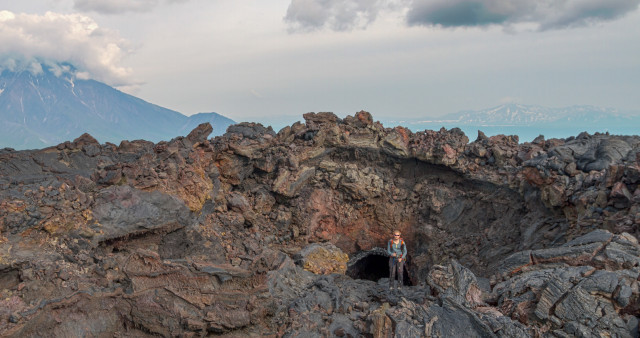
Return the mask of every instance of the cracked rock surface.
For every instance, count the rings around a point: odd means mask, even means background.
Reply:
[[[601,134],[519,143],[517,136],[479,136],[472,142],[458,129],[414,133],[403,127],[385,128],[365,111],[341,119],[331,113],[304,114],[305,123],[296,123],[277,132],[253,122],[230,126],[226,134],[209,140],[211,126],[204,123],[187,136],[156,144],[141,140],[101,144],[88,134],[51,148],[25,151],[0,150],[0,336],[15,337],[59,336],[145,336],[400,337],[430,336],[525,337],[638,337],[640,254],[640,137]],[[389,291],[384,250],[393,229],[400,230],[408,248],[406,286]]]

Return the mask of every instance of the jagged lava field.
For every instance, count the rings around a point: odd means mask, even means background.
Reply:
[[[479,136],[472,143],[459,129],[413,132],[403,127],[386,128],[363,111],[342,119],[331,113],[305,113],[305,123],[296,123],[277,132],[256,123],[232,124],[224,135],[210,139],[211,124],[201,124],[187,136],[157,143],[142,140],[101,144],[89,134],[53,147],[26,151],[0,149],[0,337],[198,337],[214,335],[246,337],[637,337],[640,312],[640,229],[640,137],[585,133],[565,139],[537,139],[520,144],[517,136]],[[400,230],[409,250],[404,288],[389,291],[386,246],[394,228]]]

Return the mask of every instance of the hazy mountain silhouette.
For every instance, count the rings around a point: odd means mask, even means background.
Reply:
[[[155,105],[94,80],[84,80],[75,78],[73,71],[62,73],[43,66],[43,70],[38,72],[26,70],[20,71],[4,70],[0,75],[0,147],[10,147],[18,149],[40,148],[57,144],[77,137],[84,133],[89,133],[102,143],[109,142],[118,143],[122,140],[143,139],[156,142],[187,134],[201,122],[210,122],[214,127],[214,136],[222,134],[234,121],[216,113],[203,113],[188,117],[178,112]]]
[[[627,112],[622,112],[618,109],[597,107],[588,105],[580,105],[558,108],[552,108],[535,105],[527,105],[511,103],[487,109],[463,111],[445,116],[440,120],[455,122],[468,125],[481,125],[494,126],[503,125],[520,126],[553,125],[557,127],[574,125],[588,127],[595,123],[609,127],[623,124],[640,122],[640,116]]]
[[[518,135],[521,141],[530,141],[541,134],[547,137],[564,138],[575,136],[584,131],[591,133],[600,132],[609,132],[613,134],[634,135],[640,127],[640,112],[624,111],[612,108],[604,108],[586,105],[579,105],[557,108],[552,108],[535,105],[527,105],[511,103],[485,109],[461,111],[434,118],[413,118],[401,120],[389,119],[383,121],[386,126],[404,125],[414,131],[419,131],[427,129],[437,130],[443,127],[450,129],[456,127],[462,129],[472,140],[481,131],[489,136],[499,134]]]

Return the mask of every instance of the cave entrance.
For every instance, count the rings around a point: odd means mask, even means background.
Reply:
[[[374,249],[357,254],[348,262],[346,274],[352,278],[370,280],[376,282],[382,278],[389,278],[389,258],[386,253],[386,250],[379,248],[374,248]],[[407,254],[403,276],[403,285],[413,285],[408,274],[408,268],[410,268],[410,256]]]

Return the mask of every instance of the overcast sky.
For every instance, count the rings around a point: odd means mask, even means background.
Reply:
[[[77,66],[80,77],[97,79],[150,102],[187,114],[216,111],[237,121],[264,121],[276,115],[300,116],[307,112],[331,111],[341,116],[367,109],[378,119],[389,117],[432,117],[468,109],[482,109],[509,102],[557,107],[585,104],[629,110],[640,110],[640,0],[257,0],[0,0],[0,67],[9,68],[36,58],[57,62],[68,61]]]

